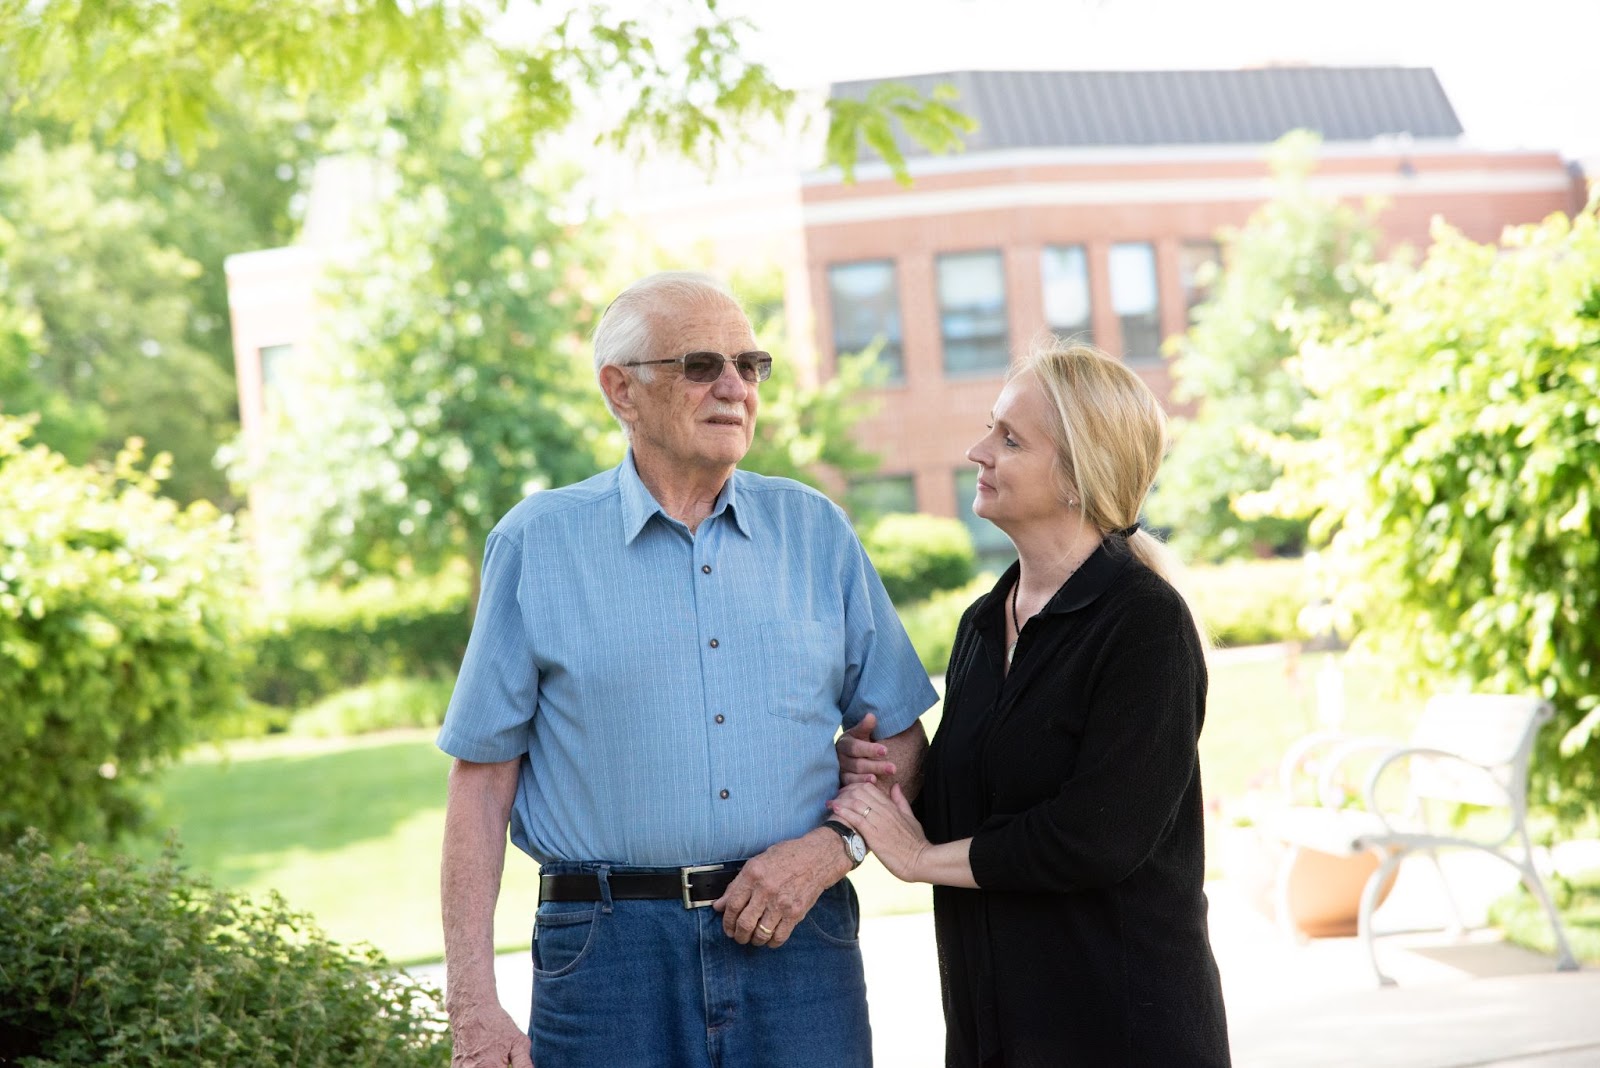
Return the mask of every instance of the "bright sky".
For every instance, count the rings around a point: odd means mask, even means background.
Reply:
[[[761,31],[750,38],[750,53],[768,64],[784,85],[821,86],[833,81],[962,69],[1181,69],[1226,68],[1296,61],[1324,65],[1428,65],[1437,72],[1472,143],[1486,147],[1557,149],[1568,157],[1600,161],[1600,0],[1219,0],[721,0],[720,11],[748,14]]]

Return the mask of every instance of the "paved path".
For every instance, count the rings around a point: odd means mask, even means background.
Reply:
[[[1502,942],[1491,932],[1475,931],[1460,940],[1441,933],[1399,936],[1379,942],[1385,965],[1400,983],[1396,988],[1378,989],[1364,953],[1355,938],[1294,941],[1252,908],[1232,885],[1222,881],[1208,885],[1213,943],[1222,972],[1236,1066],[1247,1068],[1360,1066],[1364,1068],[1595,1068],[1600,1065],[1600,969],[1557,974],[1550,959]],[[930,914],[867,918],[862,931],[877,1068],[935,1068],[942,1063],[942,1028]],[[1434,920],[1442,907],[1432,875],[1414,865],[1403,867],[1400,880],[1380,915],[1386,926],[1411,926]],[[1493,861],[1468,856],[1448,859],[1455,880],[1473,888],[1461,901],[1471,923],[1508,883]],[[527,955],[514,953],[496,961],[502,999],[518,1021],[526,1021],[530,978]],[[415,969],[436,982],[443,981],[437,967]]]

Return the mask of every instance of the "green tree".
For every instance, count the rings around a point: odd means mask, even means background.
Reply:
[[[1359,302],[1346,329],[1319,323],[1292,368],[1313,397],[1307,413],[1316,438],[1276,443],[1286,473],[1270,494],[1245,503],[1292,514],[1316,513],[1313,535],[1328,537],[1341,579],[1341,608],[1360,625],[1360,641],[1393,661],[1418,688],[1466,684],[1485,692],[1541,693],[1555,703],[1557,718],[1541,735],[1534,765],[1534,798],[1565,818],[1600,814],[1600,499],[1594,475],[1600,468],[1600,230],[1594,203],[1573,220],[1556,214],[1541,224],[1508,231],[1501,245],[1479,245],[1436,223],[1433,247],[1418,270],[1390,264],[1376,272],[1372,298]]]
[[[227,486],[211,460],[233,407],[232,376],[190,342],[190,286],[200,273],[198,264],[157,236],[163,214],[137,191],[133,174],[108,154],[86,144],[51,146],[36,134],[17,142],[0,162],[0,199],[7,221],[0,229],[0,301],[29,323],[27,354],[18,362],[30,382],[16,393],[0,394],[0,412],[41,411],[40,438],[78,463],[93,457],[110,460],[128,437],[143,436],[152,449],[173,456],[173,474],[166,491],[181,499],[222,498]]]
[[[1302,517],[1240,517],[1233,505],[1243,494],[1266,489],[1279,472],[1259,445],[1264,435],[1305,434],[1298,421],[1306,394],[1284,366],[1296,351],[1291,322],[1298,316],[1321,315],[1333,323],[1348,321],[1350,304],[1366,292],[1361,270],[1374,260],[1378,239],[1373,209],[1360,210],[1312,195],[1308,184],[1318,140],[1301,132],[1282,139],[1274,151],[1275,195],[1240,230],[1223,232],[1224,264],[1212,299],[1197,309],[1195,325],[1178,341],[1175,398],[1198,402],[1195,416],[1177,423],[1174,446],[1148,505],[1150,518],[1173,531],[1173,540],[1190,555],[1213,560],[1271,550],[1294,552],[1304,547],[1306,523]]]
[[[11,841],[32,825],[56,840],[105,840],[137,825],[142,813],[141,785],[155,768],[178,753],[209,721],[233,711],[241,698],[235,659],[240,640],[238,559],[229,521],[203,502],[184,509],[156,492],[161,467],[143,469],[135,443],[108,469],[77,467],[43,445],[27,445],[28,423],[0,415],[0,513],[6,520],[0,543],[0,776],[7,785],[0,803],[0,840]]]
[[[656,7],[643,18],[623,17],[600,3],[569,7],[537,3],[514,8],[504,0],[423,0],[403,5],[384,0],[351,0],[335,7],[318,0],[278,0],[272,4],[218,3],[214,0],[8,0],[0,4],[0,68],[15,70],[20,90],[11,106],[28,114],[75,124],[82,132],[98,126],[157,158],[173,147],[187,157],[214,132],[215,119],[238,93],[251,99],[282,93],[340,112],[368,100],[372,84],[383,76],[406,95],[467,68],[498,73],[506,86],[506,133],[529,155],[538,136],[568,126],[580,110],[614,115],[606,141],[659,145],[689,157],[713,157],[745,123],[787,112],[795,95],[774,82],[765,67],[742,59],[740,45],[749,23],[720,13],[714,0],[684,0]],[[947,94],[928,99],[890,85],[867,101],[831,104],[828,157],[850,174],[862,149],[878,152],[904,177],[904,159],[891,134],[898,127],[936,151],[950,151],[974,125],[952,108]]]
[[[511,126],[501,123],[494,92],[428,91],[389,115],[382,162],[395,186],[373,212],[360,255],[335,272],[325,297],[331,325],[312,358],[299,361],[300,383],[272,436],[271,454],[260,472],[241,465],[235,473],[259,486],[278,526],[299,531],[310,575],[350,580],[371,574],[433,573],[455,557],[475,560],[498,517],[534,488],[573,482],[594,473],[613,433],[592,379],[584,338],[594,316],[605,252],[603,234],[565,221],[574,211],[570,176],[523,166]]]
[[[200,269],[183,285],[181,295],[187,303],[186,336],[191,347],[206,354],[231,380],[235,367],[224,260],[236,252],[283,246],[296,240],[300,222],[295,208],[309,187],[312,169],[335,125],[329,118],[274,95],[254,98],[230,91],[223,107],[214,111],[209,135],[188,158],[173,152],[148,160],[117,152],[123,166],[132,168],[135,196],[150,211],[152,237],[163,245],[180,251]],[[230,439],[237,428],[236,403],[231,395],[227,417],[213,429],[213,448]],[[96,140],[105,151],[115,150],[103,137]]]

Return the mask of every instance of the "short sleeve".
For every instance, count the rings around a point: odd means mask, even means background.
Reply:
[[[877,715],[877,738],[890,738],[910,728],[938,697],[877,573],[860,542],[841,515],[839,521],[843,526],[845,573],[842,577],[846,635],[846,669],[841,704],[844,728],[851,729],[869,713]]]
[[[515,759],[527,753],[530,732],[538,701],[539,677],[525,629],[519,597],[522,574],[522,544],[520,540],[491,532],[485,550],[479,602],[468,646],[436,745],[446,753],[469,762],[494,763]]]

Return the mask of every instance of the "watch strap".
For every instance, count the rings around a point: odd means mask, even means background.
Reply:
[[[823,826],[831,829],[840,835],[847,855],[851,862],[853,870],[863,862],[866,850],[865,841],[857,831],[840,821],[831,819],[824,821]],[[863,849],[863,858],[858,860],[852,847],[852,841],[859,841]]]

